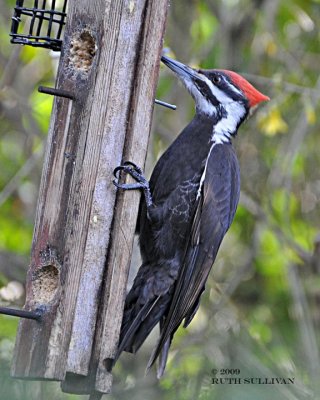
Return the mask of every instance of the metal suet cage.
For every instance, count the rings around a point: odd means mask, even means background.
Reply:
[[[24,45],[47,48],[56,51],[60,51],[62,43],[61,37],[66,17],[67,0],[60,1],[54,0],[49,1],[45,0],[40,1],[38,0],[31,1],[17,0],[13,15],[10,35],[11,37],[11,43],[16,43]],[[29,3],[29,7],[24,6],[24,3]]]

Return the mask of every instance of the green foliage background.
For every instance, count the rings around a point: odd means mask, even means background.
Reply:
[[[320,1],[285,0],[190,0],[173,0],[170,5],[165,44],[176,58],[193,66],[230,69],[240,72],[271,99],[240,130],[235,142],[241,166],[242,180],[241,202],[234,222],[223,244],[203,296],[200,310],[188,330],[180,329],[175,337],[166,374],[163,380],[157,381],[153,372],[145,378],[144,369],[156,337],[156,332],[136,356],[124,355],[115,369],[114,399],[174,399],[178,400],[253,399],[318,399],[320,367],[319,342],[320,263],[319,210],[320,188],[319,116],[320,82],[319,74],[320,56]],[[57,60],[50,51],[10,45],[8,35],[14,1],[2,1],[0,22],[0,288],[13,280],[24,282],[31,241],[37,194],[41,171],[43,150],[50,117],[52,99],[37,92],[38,85],[53,85]],[[170,72],[162,68],[157,97],[176,104],[179,108],[175,112],[155,107],[154,123],[147,164],[149,173],[157,158],[192,117],[194,110],[192,101]],[[73,399],[81,397],[62,394],[57,383],[23,383],[9,380],[9,371],[17,323],[13,318],[0,316],[0,399]],[[220,370],[225,368],[240,369],[240,377],[295,377],[295,385],[211,385],[212,369]]]

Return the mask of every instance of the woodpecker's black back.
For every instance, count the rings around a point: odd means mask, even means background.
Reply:
[[[231,138],[249,111],[249,100],[232,82],[224,72],[206,71],[195,71],[184,65],[166,58],[164,62],[179,75],[195,99],[197,112],[194,118],[162,156],[155,167],[150,180],[150,189],[152,197],[152,205],[147,205],[142,199],[139,224],[140,246],[143,263],[139,270],[132,287],[126,299],[117,358],[122,351],[136,352],[157,323],[160,322],[160,338],[147,366],[150,367],[159,356],[161,358],[157,376],[163,375],[168,351],[173,335],[184,319],[184,326],[188,325],[196,313],[205,284],[223,238],[231,224],[238,204],[240,189],[240,176],[237,158],[231,143]],[[210,73],[213,77],[211,81],[218,85],[214,73],[221,78],[219,89],[215,92],[207,81]],[[239,115],[229,115],[234,109]],[[228,91],[233,92],[232,97],[224,93]]]

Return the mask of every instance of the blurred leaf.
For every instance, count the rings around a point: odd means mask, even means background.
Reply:
[[[293,193],[289,193],[284,189],[278,189],[274,190],[270,197],[271,197],[272,208],[275,216],[278,222],[288,221],[286,217],[288,215],[293,218],[296,214],[298,210],[298,201]]]
[[[291,227],[293,235],[294,238],[296,242],[306,250],[308,250],[312,252],[314,247],[314,238],[315,238],[318,231],[318,229],[314,228],[311,224],[302,220],[296,219],[292,219],[291,223]]]
[[[310,101],[306,100],[305,103],[305,111],[307,120],[309,125],[313,125],[316,123],[317,119],[316,113],[315,109]]]
[[[14,317],[2,315],[0,315],[0,338],[13,338],[15,337],[19,321],[19,319]]]
[[[31,244],[33,228],[32,224],[24,219],[20,212],[20,203],[11,203],[11,204],[7,202],[6,207],[3,206],[0,210],[1,227],[0,234],[0,249],[4,249],[12,251],[21,254],[25,254],[29,253]],[[12,212],[16,214],[16,218],[11,218],[11,214]],[[20,217],[18,217],[20,213]]]
[[[270,328],[266,324],[258,322],[253,322],[249,327],[249,331],[250,335],[254,337],[254,339],[255,339],[264,343],[267,343],[271,341],[272,337],[272,332]]]
[[[30,100],[33,112],[34,117],[43,133],[47,133],[49,128],[50,117],[53,103],[53,96],[46,95],[42,93],[39,93],[37,89],[35,89],[32,94]]]
[[[276,55],[278,50],[277,44],[276,43],[272,36],[268,36],[268,39],[267,39],[265,44],[267,56],[272,57]]]
[[[284,275],[286,265],[288,261],[286,255],[282,252],[283,247],[278,240],[277,236],[270,230],[264,229],[260,236],[260,245],[261,247],[259,257],[256,263],[258,271],[264,275],[268,277],[279,277]]]
[[[21,52],[21,60],[26,64],[36,57],[37,57],[39,53],[37,48],[35,47],[27,46],[23,46],[23,48]]]
[[[284,119],[282,118],[281,113],[279,108],[273,107],[275,108],[270,109],[268,113],[269,114],[262,115],[259,120],[258,122],[259,124],[259,128],[268,136],[274,136],[280,133],[286,133],[288,130],[288,126]]]
[[[214,15],[210,13],[209,9],[205,3],[199,3],[197,10],[197,18],[193,22],[191,26],[191,35],[195,43],[197,43],[197,47],[205,45],[215,32],[218,26],[217,21]]]

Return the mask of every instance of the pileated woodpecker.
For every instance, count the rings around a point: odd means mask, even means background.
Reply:
[[[149,183],[144,177],[140,168],[128,161],[115,169],[115,186],[124,189],[142,189],[145,195],[140,204],[139,231],[142,263],[126,300],[118,350],[114,363],[122,351],[135,353],[140,347],[156,324],[160,322],[160,338],[148,362],[148,370],[159,356],[158,377],[164,373],[169,347],[175,332],[184,319],[184,327],[187,327],[197,312],[201,295],[205,288],[205,284],[223,238],[232,223],[239,199],[240,185],[239,167],[236,155],[231,142],[241,124],[258,104],[269,99],[238,74],[232,71],[195,69],[164,56],[161,61],[178,76],[195,101],[196,113],[193,119],[185,128],[156,164]],[[138,182],[129,184],[119,183],[120,170],[129,174]]]

